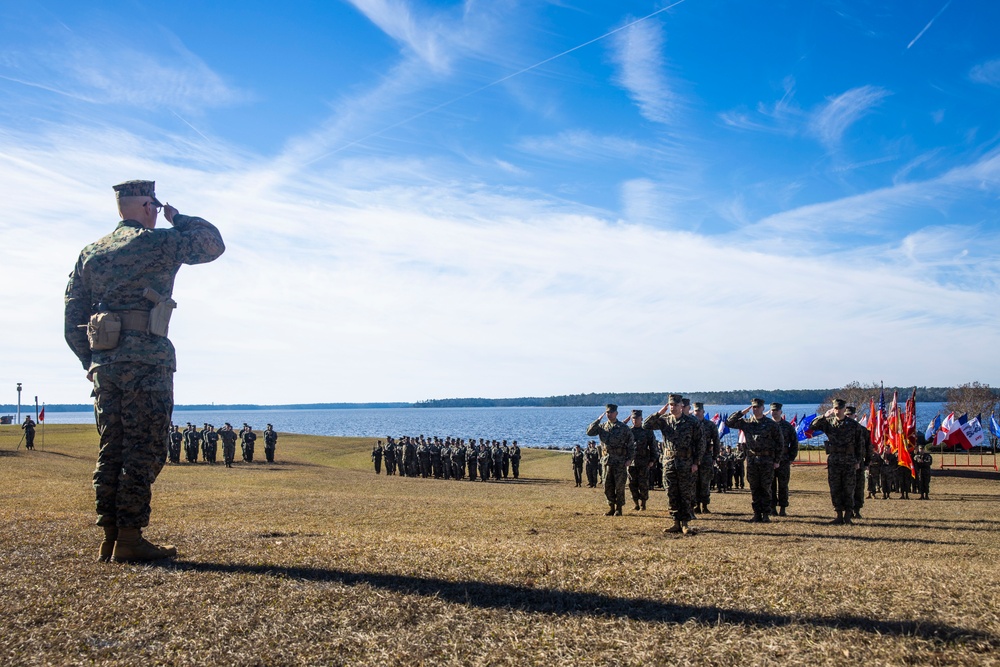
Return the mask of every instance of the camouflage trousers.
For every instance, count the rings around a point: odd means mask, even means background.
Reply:
[[[696,492],[693,499],[695,503],[700,503],[706,505],[710,504],[710,496],[715,474],[714,463],[710,460],[704,461],[699,465],[698,471],[694,474],[696,477]]]
[[[791,464],[790,462],[785,462],[780,464],[778,468],[774,470],[772,486],[771,508],[782,507],[787,507],[789,503],[789,487]]]
[[[605,494],[609,504],[619,507],[623,505],[625,501],[626,475],[626,467],[623,462],[613,464],[609,463],[604,465],[604,476]]]
[[[649,485],[648,464],[644,464],[639,466],[631,466],[627,468],[628,485],[633,501],[637,504],[641,501],[647,501],[649,496]]]
[[[232,464],[234,460],[235,454],[235,442],[233,441],[228,442],[224,441],[223,448],[224,461],[228,465]]]
[[[856,471],[853,499],[853,509],[856,511],[861,509],[864,505],[866,488],[865,469],[863,468]]]
[[[149,525],[151,486],[164,466],[173,404],[173,372],[164,366],[134,363],[114,363],[98,367],[93,373],[96,424],[100,437],[100,448],[93,480],[96,497],[97,525],[141,528]]]
[[[931,470],[928,466],[924,468],[917,468],[917,476],[915,483],[916,491],[920,493],[920,494],[929,495],[930,477]]]
[[[672,518],[677,521],[689,521],[692,515],[694,480],[694,475],[691,471],[692,464],[689,460],[672,459],[664,462],[663,482],[667,494],[669,511]]]
[[[828,481],[834,510],[847,512],[853,510],[856,475],[855,464],[849,463],[828,463]]]
[[[575,484],[578,486],[582,484],[582,465],[574,463],[572,464]]]
[[[747,461],[747,480],[751,489],[752,501],[752,508],[755,514],[768,514],[771,509],[771,494],[774,472],[773,459],[765,457],[750,457]]]

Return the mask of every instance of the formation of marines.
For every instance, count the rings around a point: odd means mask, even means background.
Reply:
[[[751,493],[752,522],[769,523],[771,516],[787,516],[791,465],[798,455],[798,437],[794,427],[784,419],[781,403],[770,403],[770,414],[765,416],[763,399],[753,398],[749,407],[731,414],[724,423],[732,430],[742,433],[737,449],[721,446],[717,425],[705,416],[703,405],[672,393],[664,407],[643,420],[641,410],[631,410],[631,427],[618,420],[618,406],[608,403],[604,413],[587,427],[586,435],[599,437],[601,445],[589,442],[585,450],[577,444],[571,453],[575,484],[582,487],[582,474],[585,467],[589,486],[594,488],[602,471],[609,516],[623,514],[626,480],[636,511],[646,510],[651,475],[660,474],[666,492],[672,523],[664,532],[689,534],[695,532],[689,524],[700,513],[710,513],[711,491],[723,492],[744,487],[744,474]],[[905,500],[911,491],[920,493],[920,499],[928,499],[932,458],[920,442],[912,454],[916,476],[915,480],[890,451],[879,455],[872,446],[870,434],[856,419],[856,410],[838,397],[832,408],[812,422],[812,431],[826,433],[828,481],[835,517],[830,524],[850,524],[861,515],[867,482],[868,499],[881,492],[884,499],[897,490]]]
[[[387,475],[428,478],[479,481],[518,479],[520,470],[521,448],[515,439],[508,445],[507,440],[498,441],[470,438],[466,439],[449,437],[444,438],[419,436],[400,436],[398,440],[388,435],[385,442],[378,440],[370,453],[376,474],[381,474],[383,463]]]
[[[171,425],[167,446],[167,460],[174,464],[180,464],[182,449],[187,463],[197,463],[200,451],[202,460],[212,466],[217,462],[218,446],[222,442],[223,460],[226,467],[231,468],[235,460],[236,442],[240,442],[243,462],[252,463],[255,451],[255,444],[258,436],[250,425],[245,422],[237,433],[228,421],[218,431],[213,424],[204,423],[201,431],[189,421],[182,432],[177,425]],[[263,434],[266,461],[273,464],[278,436],[272,424],[268,424]]]

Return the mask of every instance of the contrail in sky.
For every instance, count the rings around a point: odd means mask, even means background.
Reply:
[[[651,13],[605,33],[599,36],[489,83],[471,91],[449,100],[346,144],[306,162],[304,166],[312,164],[320,160],[340,152],[397,127],[401,126],[500,84],[544,65],[555,60],[606,38],[612,35],[656,16],[685,2],[685,0],[679,0]]]
[[[951,0],[948,0],[945,4],[931,20],[926,25],[913,39],[907,46],[907,49],[911,48],[923,35],[948,7],[951,3]]]

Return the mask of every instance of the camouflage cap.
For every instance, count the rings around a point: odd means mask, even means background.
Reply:
[[[846,400],[840,398],[836,398],[832,401],[834,409],[842,409],[846,407]]]
[[[617,412],[618,410],[618,405],[610,403],[606,405],[606,411],[609,412]]]
[[[683,397],[679,394],[669,394],[668,399],[668,404],[678,404],[682,403]]]
[[[690,407],[691,403],[691,402],[690,398],[684,397],[681,402],[682,402],[682,405],[686,407]]]
[[[632,409],[631,414],[633,418],[639,418],[641,419],[643,414],[641,409]]]
[[[856,407],[854,406],[850,406],[850,405],[846,407],[846,414],[849,415],[855,415],[856,413]]]
[[[765,404],[764,400],[760,398],[753,398],[751,401],[751,406],[754,407],[763,407]]]
[[[122,197],[141,196],[147,196],[151,198],[155,204],[162,205],[157,199],[155,195],[155,181],[137,180],[131,180],[112,186],[116,194],[116,199],[121,199]]]
[[[704,410],[704,402],[695,402],[694,401],[693,406],[695,410]]]
[[[778,402],[773,402],[770,404],[770,408],[772,411],[777,410],[781,410],[783,406],[783,404]]]

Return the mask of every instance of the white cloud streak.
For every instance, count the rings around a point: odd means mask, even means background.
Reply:
[[[810,122],[810,129],[829,150],[834,150],[839,147],[843,136],[849,127],[869,112],[891,93],[877,86],[865,85],[845,92],[831,99],[814,113]]]
[[[646,21],[634,25],[614,36],[613,47],[613,57],[619,68],[618,81],[638,107],[642,116],[653,122],[667,124],[674,120],[679,101],[668,80],[663,56],[664,40],[662,26],[654,21]]]
[[[991,86],[1000,87],[1000,59],[993,59],[974,66],[969,73],[969,78],[974,82]]]

